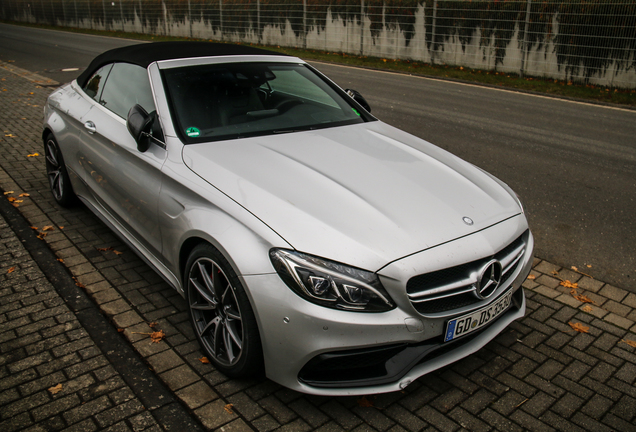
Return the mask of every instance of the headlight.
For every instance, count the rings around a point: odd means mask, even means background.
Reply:
[[[380,312],[392,309],[396,306],[374,273],[320,258],[289,250],[273,249],[270,253],[270,257],[277,272],[286,284],[296,293],[305,299],[319,305],[336,309],[364,312]]]

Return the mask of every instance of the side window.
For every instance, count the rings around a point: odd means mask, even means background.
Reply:
[[[98,102],[121,117],[126,118],[129,111],[135,104],[139,104],[149,113],[155,111],[155,108],[147,72],[145,68],[139,66],[126,63],[115,63],[113,66]]]
[[[87,83],[82,89],[92,98],[98,101],[100,96],[109,73],[112,67],[112,63],[101,68],[89,79]]]

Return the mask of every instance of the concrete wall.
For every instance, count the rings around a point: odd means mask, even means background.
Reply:
[[[295,33],[288,19],[281,25],[263,25],[259,35],[256,23],[252,23],[249,29],[239,32],[226,27],[221,34],[220,27],[215,28],[201,16],[193,15],[180,21],[173,18],[163,2],[161,16],[153,16],[156,26],[139,18],[144,16],[135,2],[133,19],[122,20],[117,3],[106,2],[114,20],[105,25],[103,21],[85,19],[64,21],[63,17],[55,17],[56,25],[105,30],[121,30],[129,32],[146,33],[269,45],[295,47],[346,53],[390,59],[407,59],[487,70],[494,70],[511,73],[519,73],[522,65],[523,43],[519,36],[521,32],[517,23],[512,37],[505,47],[505,55],[498,63],[496,54],[494,36],[489,40],[483,40],[480,28],[475,29],[469,42],[461,44],[457,32],[448,37],[431,53],[431,45],[426,42],[426,13],[422,4],[414,10],[414,32],[409,42],[398,26],[384,23],[378,32],[371,33],[371,21],[368,15],[363,15],[360,23],[355,19],[345,19],[331,14],[328,9],[324,26],[308,25],[305,32]],[[524,71],[529,76],[578,81],[597,85],[636,88],[636,69],[623,67],[621,62],[610,60],[603,70],[590,71],[581,67],[572,75],[573,65],[559,64],[556,53],[555,40],[559,26],[556,14],[552,19],[552,32],[544,37],[543,43],[530,46],[526,57]],[[3,14],[4,18],[34,23],[38,21],[30,9],[24,9],[12,16],[6,16],[5,8],[7,0],[3,0]],[[70,9],[65,16],[73,16]],[[632,50],[630,61],[635,56]],[[22,6],[27,3],[15,3]],[[99,11],[101,17],[104,11]]]

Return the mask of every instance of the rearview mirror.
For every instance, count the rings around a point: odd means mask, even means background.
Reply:
[[[366,100],[358,91],[351,89],[346,89],[345,92],[359,104],[368,112],[369,112],[370,114],[371,110],[370,106]]]
[[[128,130],[135,140],[137,144],[137,147],[140,152],[144,152],[149,149],[150,141],[149,137],[153,119],[153,117],[149,115],[141,105],[137,104],[131,108],[128,114],[126,124]]]

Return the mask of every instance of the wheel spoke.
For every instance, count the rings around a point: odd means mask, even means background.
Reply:
[[[210,311],[218,309],[216,305],[212,305],[208,303],[206,304],[200,304],[196,303],[198,304],[192,304],[191,307],[192,309],[204,311]]]
[[[238,350],[242,349],[242,341],[237,334],[234,323],[230,321],[226,321],[225,326],[226,332],[231,338],[237,346],[240,349]]]
[[[60,171],[58,170],[52,170],[54,171],[49,171],[48,173],[50,180],[52,188],[53,187],[58,183],[58,180],[60,176]]]
[[[59,171],[58,174],[56,177],[56,183],[57,195],[58,197],[62,197],[63,193],[63,186],[64,188],[63,180],[63,176],[59,175]]]
[[[216,290],[216,286],[211,277],[205,266],[202,262],[198,262],[199,271],[201,275],[206,286],[208,292],[216,299],[217,295]],[[212,263],[212,276],[214,276],[215,267]]]
[[[50,141],[48,142],[47,143],[47,151],[46,158],[49,163],[56,168],[58,168],[59,164],[56,157],[57,149],[55,145]]]
[[[225,347],[226,352],[229,362],[232,363],[236,357],[235,356],[230,334],[229,329],[226,322],[224,326],[223,333],[223,340]]]
[[[221,326],[221,324],[220,326],[221,321],[220,317],[215,317],[214,319],[207,323],[203,329],[202,330],[200,334],[204,338],[209,331],[213,328],[213,329],[212,333],[216,340],[216,334]]]
[[[221,322],[221,318],[219,317],[215,318],[217,324],[214,329],[214,333],[213,348],[215,356],[220,357],[221,341],[223,338],[223,331],[224,327]]]
[[[197,268],[205,286],[201,285],[198,279],[193,274],[192,270],[190,276],[190,283],[196,290],[201,297],[214,309],[217,307],[218,303],[217,299],[215,298],[214,291],[210,278],[204,264],[200,262],[197,263]],[[192,305],[198,305],[198,302],[196,302]]]
[[[239,313],[231,308],[226,308],[225,312],[227,317],[233,320],[241,321],[241,317]]]

